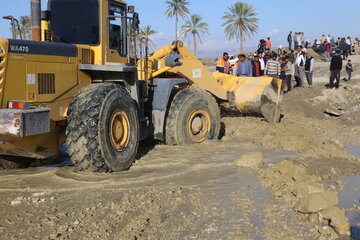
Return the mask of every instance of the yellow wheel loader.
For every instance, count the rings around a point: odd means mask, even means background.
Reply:
[[[278,120],[278,104],[280,100],[275,81],[268,77],[254,78],[242,78],[216,73],[212,76],[199,60],[179,40],[169,46],[165,46],[149,56],[143,46],[136,41],[139,24],[139,18],[133,7],[120,0],[48,0],[47,10],[40,12],[40,0],[31,0],[32,12],[33,40],[0,39],[0,154],[41,159],[56,155],[59,145],[66,142],[71,160],[80,170],[108,172],[128,169],[134,162],[140,140],[151,137],[172,145],[197,143],[218,138],[220,127],[220,106],[246,113],[261,114],[271,121]]]

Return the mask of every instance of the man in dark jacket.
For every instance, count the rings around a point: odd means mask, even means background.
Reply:
[[[289,46],[289,50],[293,49],[291,48],[292,44],[292,40],[293,40],[292,36],[292,32],[291,30],[287,38],[287,39]]]
[[[257,77],[262,76],[261,69],[261,64],[259,60],[259,56],[258,55],[254,55],[254,59],[250,62],[252,62],[252,67],[253,71],[252,75],[253,77]]]
[[[342,39],[342,40],[340,47],[341,51],[342,49],[343,60],[346,60],[348,56],[349,46],[346,42],[345,39]]]
[[[339,88],[340,80],[340,73],[342,69],[342,61],[339,50],[337,50],[335,56],[332,57],[330,67],[330,71],[331,73],[329,87],[332,88],[334,87],[334,79],[336,78],[335,88]]]

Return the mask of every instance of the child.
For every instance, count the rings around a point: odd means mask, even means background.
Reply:
[[[352,65],[351,60],[348,60],[348,62],[346,66],[346,70],[348,74],[348,80],[346,81],[350,81],[352,76],[353,69]]]

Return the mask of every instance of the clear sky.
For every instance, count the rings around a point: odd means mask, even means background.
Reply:
[[[273,42],[273,46],[285,45],[287,35],[290,30],[305,32],[305,39],[313,41],[315,38],[319,38],[323,34],[329,34],[336,37],[343,36],[360,37],[358,24],[360,4],[360,0],[303,0],[299,1],[289,0],[252,0],[247,2],[253,5],[257,10],[260,19],[258,32],[252,39],[245,42],[245,47],[253,47],[257,45],[259,39],[270,36]],[[191,14],[199,14],[204,18],[202,19],[210,25],[210,35],[204,37],[203,44],[199,44],[199,51],[227,51],[239,49],[237,42],[228,42],[224,35],[222,26],[223,21],[222,17],[229,6],[238,1],[234,0],[188,0],[190,3],[190,7]],[[174,30],[174,20],[167,18],[164,14],[166,7],[165,0],[128,0],[128,5],[135,5],[136,11],[140,13],[141,25],[150,25],[158,32],[153,38],[156,45],[159,47],[165,44],[170,44],[175,37]],[[30,0],[2,0],[0,11],[0,16],[11,15],[17,17],[30,14]],[[0,21],[0,37],[10,37],[9,26],[9,22],[2,19]],[[43,0],[42,8],[45,9],[45,0]],[[180,20],[180,25],[184,23],[184,20]]]

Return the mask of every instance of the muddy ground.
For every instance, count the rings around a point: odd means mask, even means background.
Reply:
[[[325,85],[328,63],[318,62],[314,89],[298,88],[285,95],[282,108],[283,117],[280,124],[269,124],[261,118],[223,116],[222,121],[224,126],[223,139],[190,146],[173,147],[147,142],[142,143],[138,159],[129,171],[111,174],[82,173],[65,163],[24,169],[0,171],[0,239],[360,239],[360,123],[360,77],[356,76],[350,83],[342,81],[339,89],[326,89]],[[351,235],[340,235],[323,221],[314,220],[314,216],[298,212],[274,190],[275,180],[269,171],[279,162],[287,159],[298,166],[305,167],[307,174],[312,175],[325,189],[339,193],[339,208],[345,208],[351,227]],[[255,152],[263,154],[264,164],[260,163],[252,168],[237,166],[242,156]],[[356,70],[360,62],[360,56],[352,59]],[[281,195],[287,196],[284,188]]]

